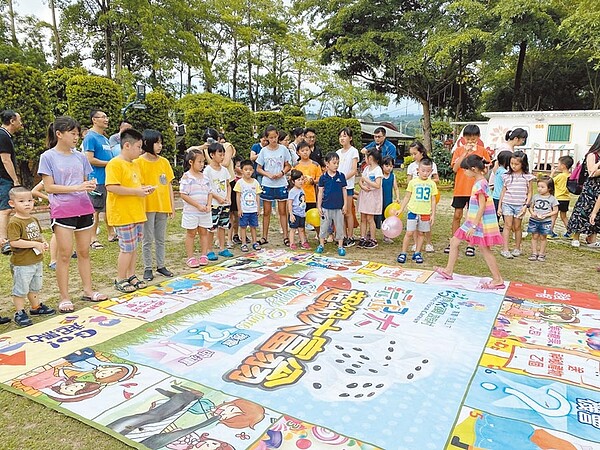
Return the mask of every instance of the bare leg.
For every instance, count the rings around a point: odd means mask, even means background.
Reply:
[[[508,215],[504,216],[505,223],[504,221],[504,227],[502,235],[503,235],[503,250],[505,251],[509,251],[509,243],[511,236],[513,226],[513,222],[514,216],[513,216]]]
[[[490,248],[491,247],[479,246],[480,250],[487,265],[492,275],[492,284],[496,285],[500,285],[504,282],[499,270],[495,257],[493,253]]]
[[[126,252],[120,251],[118,258],[117,265],[117,276],[119,280],[127,279],[135,273],[132,270],[132,264],[135,269],[135,262],[136,252]]]
[[[91,296],[93,292],[92,288],[91,271],[91,265],[89,252],[90,248],[89,246],[91,238],[92,228],[87,229],[74,232],[77,252],[77,262],[79,274],[82,281],[84,295]]]
[[[262,237],[266,240],[268,241],[268,237],[269,229],[270,219],[272,208],[272,203],[269,201],[264,201],[263,204],[263,213],[262,226],[263,224],[262,231]]]
[[[28,300],[29,300],[30,308],[35,310],[39,307],[40,303],[39,297],[39,293],[37,292],[29,292],[27,296]]]
[[[460,226],[462,219],[464,211],[464,209],[462,208],[455,208],[452,220],[452,233],[453,235]]]
[[[255,227],[250,227],[251,237],[253,243],[257,242],[257,228]],[[246,234],[246,229],[244,229],[244,234]],[[244,240],[241,241],[244,243],[245,243],[245,237]]]
[[[1,210],[0,213],[0,245],[4,244],[7,240],[7,227],[9,219],[10,214],[12,210],[13,209],[7,209],[5,210]]]
[[[195,229],[187,229],[185,238],[184,243],[187,258],[190,259],[189,258],[193,257],[194,253],[194,243],[196,235],[197,234],[199,233],[199,228]]]
[[[538,233],[534,233],[533,235],[532,233],[531,247],[531,251],[532,255],[537,255],[538,253],[538,238],[539,234]]]
[[[59,291],[60,301],[66,300],[70,300],[68,283],[69,281],[69,265],[73,249],[73,230],[58,225],[54,225],[54,233],[56,237],[57,249],[57,255],[56,278]]]
[[[202,227],[198,227],[198,231],[200,238],[201,251],[201,255],[206,256],[209,250],[211,241],[212,234],[210,233],[209,233],[208,229]]]
[[[546,253],[547,240],[547,236],[543,235],[540,235],[539,238],[539,254],[541,255],[545,255]]]
[[[421,252],[424,240],[424,236],[423,232],[416,231],[416,240],[415,238],[416,243],[416,252]]]
[[[367,230],[367,225],[368,215],[361,213],[360,232],[360,236],[365,239]]]
[[[453,236],[450,241],[450,250],[446,267],[443,271],[448,275],[453,275],[454,267],[458,258],[458,253],[461,240]]]
[[[521,248],[522,236],[522,219],[515,217],[513,219],[513,225],[515,236],[515,245],[516,249],[520,250]]]
[[[278,201],[277,203],[279,219],[280,225],[284,236],[288,236],[287,202],[285,201]]]

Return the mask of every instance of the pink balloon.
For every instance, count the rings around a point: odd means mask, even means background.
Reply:
[[[391,239],[398,237],[402,233],[403,227],[403,223],[397,216],[393,215],[383,221],[381,228],[384,236]]]

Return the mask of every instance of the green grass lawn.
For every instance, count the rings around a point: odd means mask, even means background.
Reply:
[[[0,390],[0,426],[2,433],[0,440],[0,449],[73,449],[116,450],[130,447],[109,436],[84,424],[20,396]],[[561,287],[579,291],[598,292],[598,277],[595,268],[600,266],[600,252],[586,248],[574,249],[567,240],[555,240],[548,243],[547,262],[530,262],[526,259],[530,249],[530,240],[526,238],[523,244],[524,256],[511,260],[497,257],[501,272],[506,280],[520,281],[534,284]],[[94,287],[110,295],[117,295],[112,285],[116,274],[116,262],[119,244],[106,242],[105,228],[100,236],[105,246],[104,250],[91,251]],[[447,256],[442,251],[448,242],[452,212],[450,206],[451,194],[445,191],[440,202],[433,232],[433,242],[437,252],[430,254],[424,254],[425,262],[421,267],[425,269],[446,265]],[[177,218],[169,222],[167,242],[167,267],[177,274],[184,274],[190,271],[185,265],[185,252],[183,246],[184,233],[180,227],[180,213]],[[380,238],[380,246],[371,250],[349,248],[347,258],[377,261],[394,265],[401,243],[399,238],[394,244],[383,244]],[[9,258],[1,256],[0,261],[0,315],[13,315],[10,293],[12,284],[9,269]],[[488,276],[488,269],[479,253],[473,258],[466,258],[463,253],[456,267],[456,273]],[[43,301],[56,308],[58,294],[53,272],[45,268]],[[72,260],[70,290],[77,310],[90,305],[79,300],[81,290],[75,260]],[[282,248],[282,236],[278,231],[277,220],[272,219],[272,229],[269,235],[270,247]],[[0,326],[0,333],[8,332],[17,327],[13,323]],[[330,243],[326,248],[326,255],[335,256],[335,247]],[[141,278],[143,267],[139,265],[138,274]],[[407,263],[406,267],[418,267],[413,263]],[[160,282],[162,277],[157,275],[154,281]],[[236,255],[240,254],[239,250],[233,249]]]

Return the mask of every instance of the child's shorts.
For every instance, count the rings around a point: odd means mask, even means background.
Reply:
[[[511,216],[516,217],[520,215],[521,213],[524,205],[520,205],[503,203],[502,206],[502,214],[505,216]]]
[[[463,209],[468,205],[470,198],[470,196],[454,196],[451,204],[452,208],[457,209]]]
[[[93,227],[94,223],[94,219],[93,214],[86,214],[86,215],[70,217],[66,218],[58,218],[52,219],[51,223],[51,227],[54,232],[54,226],[59,226],[75,231],[75,232],[89,229]]]
[[[568,212],[569,208],[570,200],[558,200],[558,204],[559,202],[558,208],[559,212]]]
[[[137,247],[138,243],[143,242],[143,223],[136,223],[120,226],[115,226],[114,228],[115,232],[118,237],[119,246],[120,250],[126,253],[130,253],[135,251]]]
[[[230,205],[223,205],[219,206],[213,206],[211,211],[212,217],[212,223],[211,232],[218,228],[229,228],[230,220],[229,222]]]
[[[293,222],[289,221],[289,228],[294,229],[298,229],[298,228],[302,229],[305,228],[305,217],[294,214],[295,220],[295,222]]]
[[[15,266],[11,264],[11,268],[13,276],[13,284],[12,295],[18,297],[25,298],[30,293],[36,293],[42,290],[42,285],[43,263],[39,262],[31,265],[19,266]]]
[[[552,220],[541,220],[543,221],[532,219],[530,217],[528,224],[527,233],[534,234],[539,234],[543,236],[549,236],[552,232]]]
[[[338,241],[344,239],[344,217],[341,209],[328,209],[322,208],[323,214],[321,217],[321,223],[319,233],[319,238],[326,239],[331,232],[330,227],[332,223],[335,227],[335,240]]]
[[[416,231],[423,232],[427,232],[431,231],[431,224],[430,220],[431,216],[422,214],[420,215],[410,212],[407,213],[406,230],[408,232],[412,232]]]
[[[260,198],[267,201],[277,200],[280,201],[287,201],[288,197],[288,190],[286,186],[280,187],[268,187],[262,186],[263,191],[260,195]]]
[[[183,213],[181,223],[182,228],[189,230],[194,230],[200,227],[202,228],[211,229],[212,227],[212,218],[211,213],[205,212],[207,213],[196,213],[198,214],[190,213]]]
[[[256,212],[248,213],[244,212],[242,216],[242,217],[239,218],[239,227],[244,228],[248,227],[257,228],[258,226],[258,213]]]

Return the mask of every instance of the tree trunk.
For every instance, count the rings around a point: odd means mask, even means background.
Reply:
[[[431,124],[431,116],[430,103],[425,99],[419,99],[423,109],[423,132],[424,140],[423,144],[427,150],[428,154],[432,149],[432,138],[431,133],[432,129]]]
[[[248,96],[252,111],[256,111],[255,100],[253,94],[252,71],[252,65],[251,46],[252,45],[248,44],[247,52],[247,56],[248,84]]]
[[[18,47],[19,45],[16,35],[15,15],[14,12],[13,6],[13,2],[12,0],[8,0],[9,17],[10,21],[11,42],[14,47]]]
[[[190,65],[188,63],[187,68],[187,94],[191,94],[192,92],[192,69]]]
[[[296,98],[296,105],[299,106],[301,105],[301,71],[299,68],[298,73],[297,79]]]
[[[62,63],[61,53],[62,53],[60,38],[57,27],[55,5],[54,0],[49,0],[49,5],[51,9],[52,19],[52,31],[54,36],[55,50],[55,67],[61,67]]]
[[[239,52],[237,39],[233,39],[233,50],[232,54],[233,60],[232,85],[232,99],[237,102],[237,86],[238,68],[239,70],[238,64],[238,60]]]
[[[521,84],[523,73],[527,47],[527,41],[522,41],[519,45],[519,53],[515,76],[513,93],[512,104],[512,111],[519,111],[519,103],[521,95]]]
[[[278,90],[277,89],[277,79],[278,81],[277,66],[278,46],[274,43],[273,49],[273,53],[272,68],[273,76],[272,99],[272,104],[274,105],[278,104],[277,97]]]

